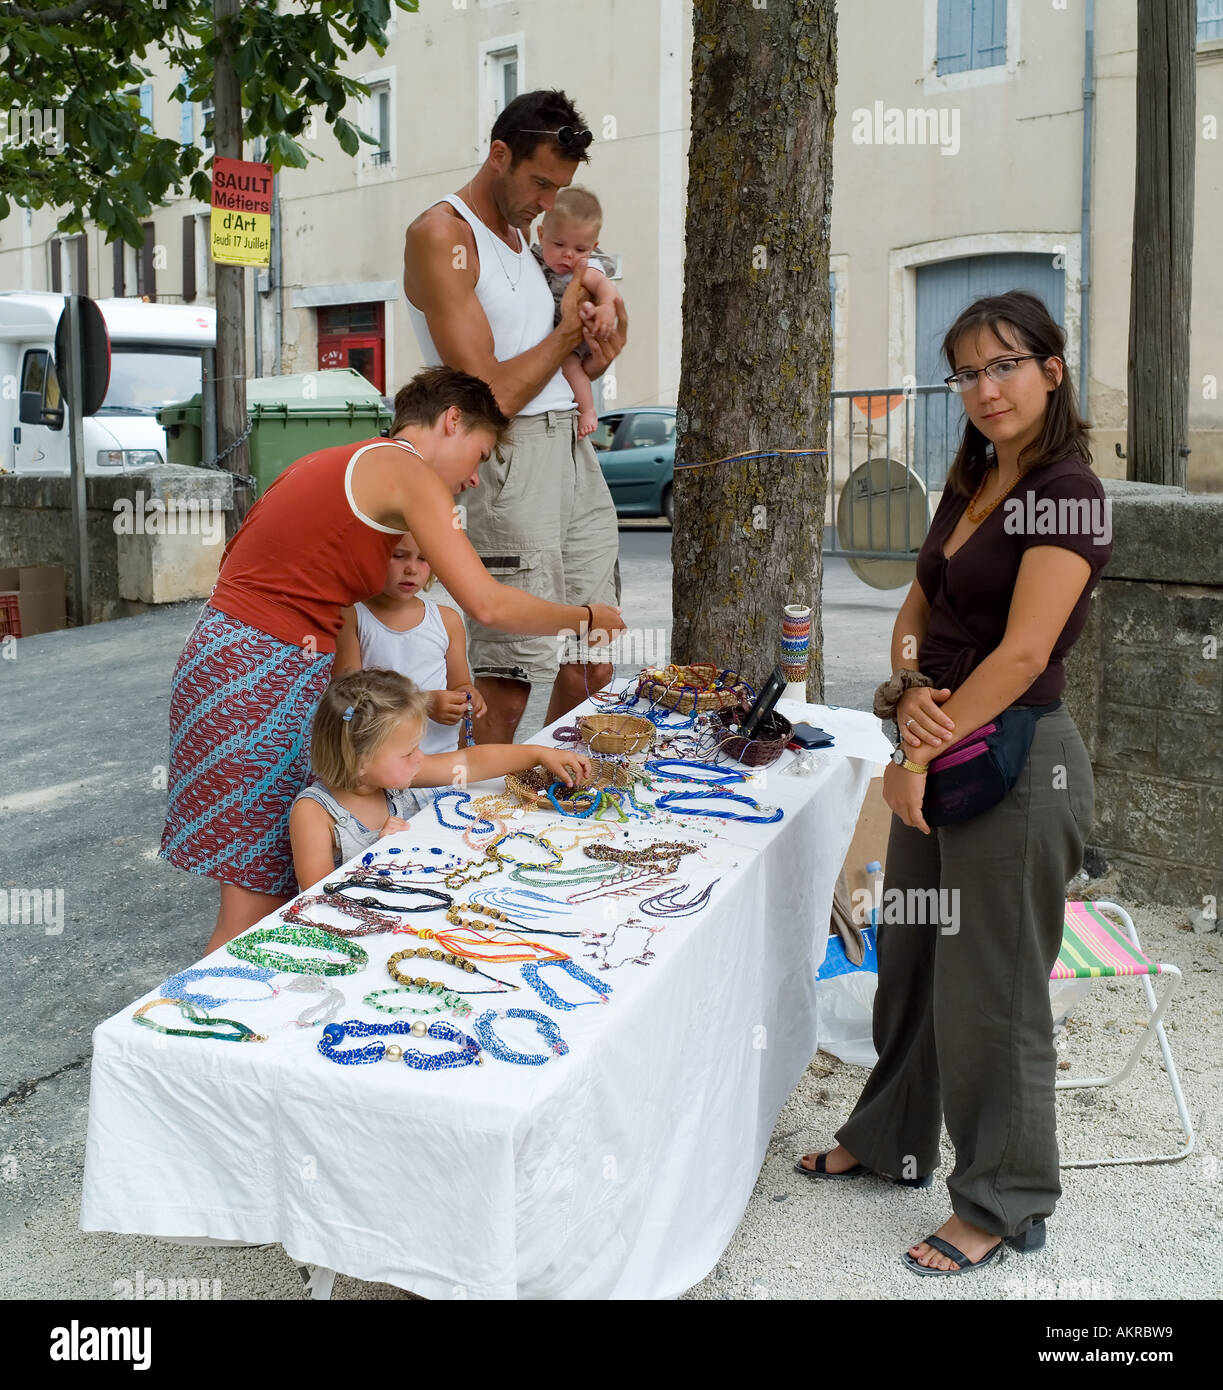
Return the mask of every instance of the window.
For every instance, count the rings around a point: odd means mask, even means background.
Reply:
[[[180,138],[182,146],[191,146],[194,142],[194,105],[189,101],[185,101],[181,104],[180,113]],[[185,88],[189,80],[189,74],[184,70],[180,78]]]
[[[210,255],[211,239],[211,214],[207,212],[197,214],[197,234],[195,238],[196,258],[196,290],[198,299],[202,288],[206,298],[211,301],[215,301],[215,263]]]
[[[152,221],[141,224],[145,240],[139,253],[136,268],[136,297],[146,297],[151,301],[156,301],[155,236],[155,227]]]
[[[524,59],[524,35],[520,33],[493,38],[481,44],[478,51],[480,100],[478,109],[479,127],[477,134],[477,148],[486,152],[492,126],[498,116],[512,100],[527,89]]]
[[[392,109],[391,86],[388,80],[371,85],[371,91],[367,101],[366,129],[378,142],[376,146],[364,146],[369,164],[377,167],[389,166],[392,162]]]
[[[87,242],[84,234],[71,237],[52,237],[49,243],[51,291],[67,294],[89,295]]]
[[[121,298],[135,294],[138,275],[138,250],[122,240],[116,240],[112,245],[112,297]]]
[[[617,429],[623,419],[623,415],[609,415],[600,420],[595,430],[589,437],[592,447],[599,451],[606,451],[610,449]]]
[[[154,130],[153,117],[153,88],[151,84],[143,84],[139,89],[140,115],[150,132]]]
[[[515,47],[492,53],[490,57],[494,73],[495,114],[499,114],[518,94],[518,51]]]
[[[1223,0],[1197,0],[1197,32],[1196,37],[1198,43],[1213,40],[1223,40]]]
[[[213,95],[209,94],[200,101],[200,136],[202,148],[206,155],[214,153],[214,141],[212,136],[207,133],[207,126],[215,120],[215,105]]]
[[[1007,0],[938,0],[937,67],[938,76],[970,70],[1005,65],[1006,58]]]
[[[674,417],[651,413],[634,415],[631,419],[624,447],[631,448],[641,448],[664,445],[672,440],[674,432]]]

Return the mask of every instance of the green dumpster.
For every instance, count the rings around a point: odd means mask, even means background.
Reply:
[[[377,389],[354,369],[341,368],[287,376],[255,378],[247,381],[247,412],[253,424],[248,442],[251,472],[260,495],[284,469],[299,458],[323,448],[374,438],[391,425],[393,419]],[[188,401],[161,408],[158,419],[167,432],[167,462],[197,466],[202,462],[202,400],[199,393]]]

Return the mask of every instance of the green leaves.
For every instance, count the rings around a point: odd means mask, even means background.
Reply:
[[[63,208],[60,229],[71,230],[89,216],[108,237],[143,245],[142,219],[174,189],[188,188],[191,197],[207,202],[211,187],[200,147],[180,144],[175,114],[173,128],[151,131],[141,121],[137,87],[150,76],[136,61],[155,48],[181,79],[169,93],[174,101],[199,100],[212,91],[216,47],[211,0],[158,0],[154,3],[108,4],[98,1],[71,23],[39,24],[0,7],[0,110],[63,111],[64,145],[33,141],[5,145],[0,165],[0,217],[13,205]],[[248,138],[265,137],[272,167],[306,168],[309,154],[298,142],[313,109],[332,127],[341,149],[350,157],[373,138],[340,115],[350,98],[364,93],[363,85],[339,71],[345,57],[369,44],[382,53],[392,9],[417,14],[417,0],[328,0],[296,0],[289,6],[255,0],[243,4],[234,23],[234,64],[248,116],[243,131]],[[21,9],[47,11],[62,8],[63,0],[22,0]],[[166,115],[155,103],[155,116],[165,125]]]

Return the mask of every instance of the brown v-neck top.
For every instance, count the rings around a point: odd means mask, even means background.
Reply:
[[[1085,624],[1091,593],[1112,552],[1110,511],[1099,478],[1074,455],[1032,469],[948,560],[942,551],[970,500],[949,490],[944,492],[916,562],[917,577],[931,610],[927,631],[918,654],[918,668],[939,686],[957,690],[977,665],[999,645],[1004,635],[1020,563],[1028,548],[1053,545],[1073,550],[1091,564],[1091,576],[1053,647],[1047,666],[1015,703],[1034,706],[1055,701],[1065,688],[1064,656],[1077,640]]]

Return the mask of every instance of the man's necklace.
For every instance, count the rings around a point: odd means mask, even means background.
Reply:
[[[522,245],[523,239],[516,228],[511,228],[517,236],[519,244],[519,249],[517,253],[518,271],[516,280],[511,280],[499,250],[497,254],[497,259],[507,283],[513,292],[517,291],[518,284],[521,280],[524,266]],[[467,205],[499,246],[505,245],[503,240],[479,215],[472,202],[468,201]],[[470,193],[471,180],[462,192],[466,194]]]

